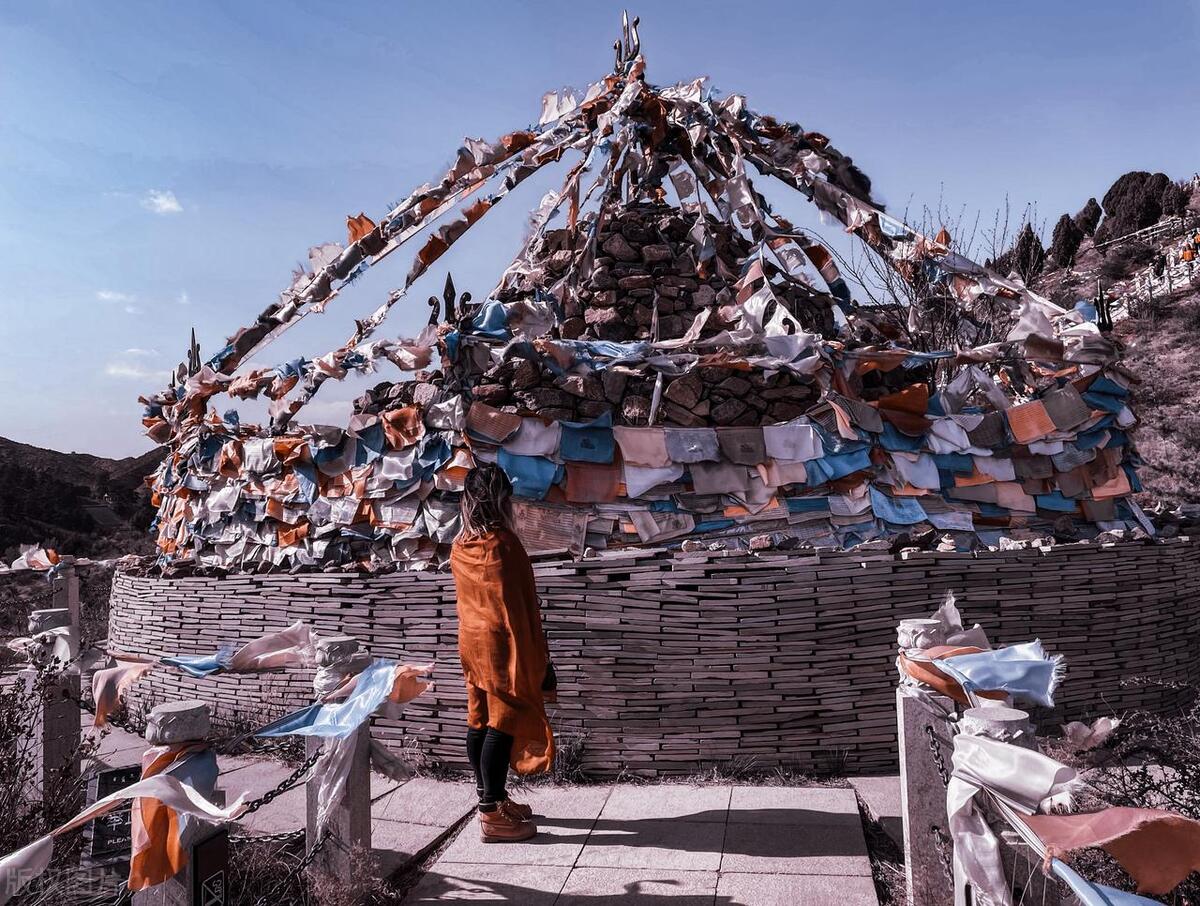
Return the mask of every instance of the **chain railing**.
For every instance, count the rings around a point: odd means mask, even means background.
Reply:
[[[291,774],[286,777],[274,788],[248,803],[241,815],[241,818],[253,813],[271,802],[280,795],[299,784],[309,770],[313,767],[323,751],[319,749],[311,755]]]
[[[308,868],[331,837],[331,831],[325,827],[321,832],[313,846],[309,849],[294,868],[269,892],[259,897],[255,902],[255,906],[273,906],[280,901],[279,896],[299,879],[303,872]]]
[[[931,835],[947,880],[953,884],[954,878],[953,860],[952,856],[953,848],[953,843],[948,834],[935,824],[930,824],[929,831]],[[941,747],[931,724],[926,724],[924,729],[933,763],[944,787],[949,787],[950,775],[947,769]]]

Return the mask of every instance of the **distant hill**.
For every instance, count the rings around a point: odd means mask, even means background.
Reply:
[[[1133,390],[1133,407],[1139,419],[1135,442],[1144,463],[1138,473],[1146,490],[1141,502],[1200,503],[1200,461],[1195,452],[1200,446],[1200,386],[1196,371],[1196,351],[1200,338],[1200,261],[1186,265],[1180,257],[1200,230],[1200,177],[1175,184],[1162,174],[1135,171],[1119,177],[1098,205],[1094,198],[1077,214],[1060,218],[1050,248],[1043,249],[1037,239],[1015,244],[1007,262],[1018,272],[1027,264],[1026,278],[1032,288],[1069,309],[1077,300],[1093,298],[1100,284],[1117,312],[1114,336],[1124,347],[1124,365],[1140,380]]]
[[[57,452],[0,437],[0,559],[10,561],[17,556],[19,544],[43,543],[65,553],[101,557],[132,552],[147,553],[152,545],[146,531],[153,516],[143,479],[166,455],[162,447],[139,456],[115,460],[86,454]]]

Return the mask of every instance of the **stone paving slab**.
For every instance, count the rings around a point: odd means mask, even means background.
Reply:
[[[855,793],[850,788],[651,785],[621,784],[611,787],[526,787],[513,794],[533,806],[538,816],[539,836],[522,844],[481,844],[476,819],[469,822],[404,903],[424,903],[468,900],[565,906],[652,905],[670,901],[693,906],[878,906]]]
[[[648,906],[661,903],[667,897],[676,906],[711,906],[717,889],[718,873],[710,871],[687,871],[656,869],[577,867],[569,875],[555,906],[594,906],[598,902],[627,904],[631,906]]]
[[[624,821],[646,819],[677,819],[692,822],[715,822],[724,823],[730,802],[730,788],[723,786],[706,786],[673,784],[640,785],[620,784],[614,786],[600,816],[601,821]]]
[[[507,863],[540,866],[548,865],[569,867],[574,865],[592,828],[604,805],[611,790],[610,786],[579,786],[571,787],[531,786],[520,792],[524,802],[534,809],[540,831],[535,839],[522,843],[486,844],[480,840],[478,817],[473,818],[442,856],[442,863],[491,863],[502,861]]]
[[[805,821],[805,815],[858,815],[857,801],[853,789],[829,787],[794,787],[736,786],[732,789],[729,810],[729,823],[775,824],[794,825]]]
[[[900,779],[898,775],[850,778],[850,783],[866,806],[869,815],[899,847],[903,848],[903,817]]]
[[[533,906],[553,906],[571,870],[569,866],[536,866],[503,862],[491,863],[444,865],[440,862],[428,872],[404,900],[404,905],[467,901],[501,902]],[[497,853],[496,858],[501,858],[504,853]]]
[[[372,813],[389,820],[438,826],[444,828],[451,826],[465,816],[476,804],[477,794],[473,783],[437,781],[429,778],[418,777],[412,779],[373,803]]]
[[[576,862],[580,866],[620,868],[671,869],[697,871],[717,871],[720,867],[725,827],[723,822],[668,820],[605,821],[602,817],[589,836]]]
[[[861,825],[856,816],[846,816],[846,821],[821,821],[810,819],[796,825],[770,824],[728,824],[724,842],[724,851],[720,865],[721,871],[802,875],[871,876],[871,869]]]
[[[716,906],[878,906],[878,900],[871,877],[771,875],[722,872],[717,885]]]
[[[425,855],[434,848],[449,828],[430,825],[388,820],[373,816],[371,837],[372,849],[377,858],[380,872],[383,877],[388,877]]]

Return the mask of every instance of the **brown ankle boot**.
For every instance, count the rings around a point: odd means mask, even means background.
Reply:
[[[533,811],[531,807],[525,804],[518,803],[510,798],[505,801],[509,808],[518,816],[527,821],[533,818]]]
[[[479,813],[481,839],[483,843],[516,842],[527,840],[536,835],[538,828],[532,820],[522,819],[507,800],[500,803],[494,811]]]

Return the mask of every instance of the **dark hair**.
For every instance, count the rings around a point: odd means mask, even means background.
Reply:
[[[462,534],[470,538],[501,528],[511,527],[511,506],[512,486],[507,476],[497,465],[490,463],[480,463],[467,473],[461,500]]]

